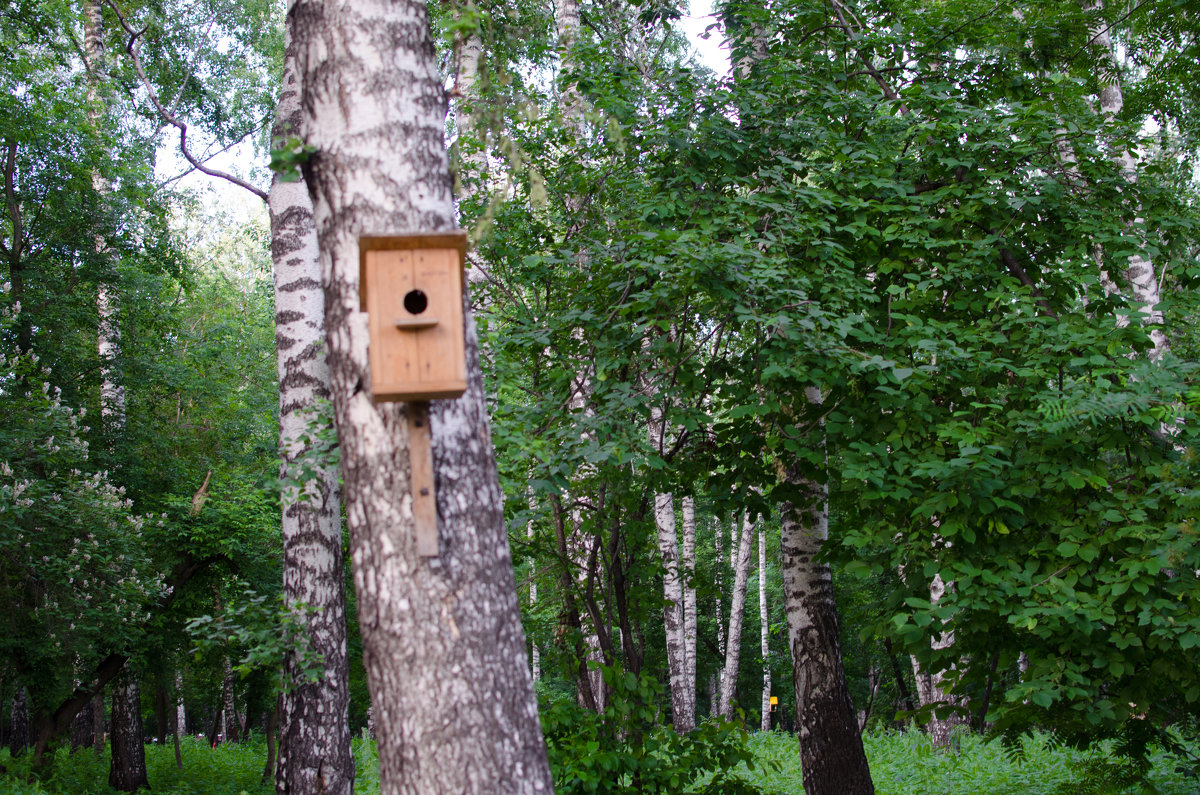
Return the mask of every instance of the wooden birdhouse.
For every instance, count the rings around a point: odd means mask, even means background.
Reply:
[[[429,400],[458,397],[467,389],[463,305],[466,235],[465,231],[397,236],[368,236],[360,238],[360,308],[368,313],[369,361],[374,401],[406,401],[414,527],[417,554],[425,558],[439,555],[439,545]]]
[[[373,400],[378,401],[420,401],[458,397],[467,389],[463,317],[462,310],[466,237],[465,231],[397,236],[360,237],[360,308],[369,314],[369,355]]]

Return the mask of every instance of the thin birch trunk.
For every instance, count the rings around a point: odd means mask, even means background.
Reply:
[[[324,275],[327,344],[368,682],[376,712],[381,793],[549,793],[552,787],[528,663],[478,360],[477,340],[467,294],[463,295],[468,389],[459,399],[432,401],[431,409],[440,548],[437,558],[420,558],[414,538],[406,406],[372,402],[365,316],[359,311],[359,235],[449,230],[454,224],[452,185],[443,140],[447,97],[437,70],[426,5],[409,0],[378,4],[357,0],[301,1],[295,7],[306,139],[316,150],[304,173],[312,193]]]
[[[1159,361],[1170,350],[1170,342],[1163,328],[1165,318],[1159,306],[1162,300],[1159,279],[1152,260],[1141,251],[1129,257],[1125,273],[1132,300],[1137,305],[1145,323],[1149,326],[1148,334],[1154,346],[1146,353],[1151,361]],[[1117,58],[1109,26],[1099,18],[1091,30],[1089,40],[1099,62],[1101,89],[1099,99],[1101,114],[1111,122],[1115,120],[1123,108],[1123,93],[1120,74],[1121,68]],[[1137,155],[1129,147],[1121,146],[1111,154],[1129,185],[1137,185],[1139,163]],[[1141,215],[1142,209],[1140,205],[1136,208],[1136,216],[1130,226],[1139,236],[1144,234],[1145,220]],[[1103,0],[1083,0],[1084,12],[1099,14],[1103,9]]]
[[[685,581],[683,592],[684,614],[684,633],[686,661],[685,686],[694,726],[697,716],[696,702],[697,686],[697,637],[698,619],[695,580],[695,555],[696,525],[693,497],[682,498],[681,505],[683,517],[682,568]]]
[[[684,599],[679,567],[678,541],[673,496],[669,493],[655,495],[655,515],[658,545],[663,565],[664,621],[674,729],[681,734],[689,732],[695,727],[694,707],[688,700],[687,664],[684,618]]]
[[[674,499],[671,493],[655,494],[654,508],[658,547],[663,567],[664,627],[672,708],[673,725],[676,732],[682,734],[689,732],[695,727],[694,701],[689,699],[687,648],[685,634],[684,595],[680,572],[679,548]],[[652,446],[661,455],[665,447],[668,428],[663,409],[657,405],[651,407],[650,423],[648,428]],[[642,388],[652,400],[659,391],[653,379],[646,379]]]
[[[235,697],[233,672],[230,659],[227,655],[223,660],[223,675],[221,713],[221,733],[223,742],[236,742],[238,738],[237,724],[234,702]]]
[[[340,795],[352,794],[355,771],[349,724],[349,679],[340,493],[335,462],[318,458],[306,440],[319,419],[318,406],[330,398],[329,373],[324,347],[324,302],[318,246],[311,201],[305,181],[285,182],[276,174],[268,198],[271,225],[280,409],[280,477],[290,485],[281,496],[284,605],[303,624],[311,651],[320,656],[322,670],[316,682],[305,677],[298,649],[290,650],[283,665],[286,681],[276,718],[281,727],[277,759],[272,771],[279,794],[318,792]],[[295,15],[289,13],[285,30],[284,76],[272,138],[284,139],[301,134],[300,76],[297,71],[297,46],[294,34]],[[303,483],[304,472],[313,475]]]
[[[739,670],[742,632],[749,573],[752,542],[756,516],[747,510],[738,539],[737,555],[734,561],[734,582],[732,594],[724,665],[722,670],[718,714],[727,719],[732,719],[735,713],[734,701]]]
[[[772,685],[769,638],[770,619],[769,615],[766,588],[767,574],[766,540],[765,524],[760,522],[758,537],[758,570],[759,592],[760,644],[763,672],[763,683],[761,705],[761,718],[760,727],[762,731],[771,731],[771,717],[770,702]]]

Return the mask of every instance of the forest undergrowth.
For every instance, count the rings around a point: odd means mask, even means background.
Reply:
[[[961,736],[949,752],[934,751],[926,735],[916,731],[869,733],[863,736],[878,795],[1005,795],[1116,795],[1120,794],[1191,795],[1200,786],[1194,767],[1162,752],[1151,753],[1151,770],[1144,784],[1131,784],[1122,776],[1123,767],[1105,742],[1080,750],[1060,744],[1049,734],[1026,735],[1010,746],[974,735]],[[162,795],[269,795],[275,788],[260,782],[266,750],[263,738],[254,736],[250,741],[209,748],[202,740],[188,738],[183,745],[184,770],[177,770],[172,746],[148,746],[146,755],[152,792]],[[108,759],[86,751],[58,754],[49,780],[28,784],[24,758],[12,759],[6,750],[0,752],[0,795],[99,795],[116,792],[107,786]],[[802,794],[800,760],[795,738],[783,732],[752,734],[748,741],[754,764],[737,771],[748,790],[769,795],[797,795]],[[355,793],[373,795],[380,792],[375,744],[366,738],[354,741],[357,770]],[[633,791],[627,786],[602,791]]]

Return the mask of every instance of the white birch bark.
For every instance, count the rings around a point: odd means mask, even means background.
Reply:
[[[681,502],[683,535],[682,546],[682,568],[685,584],[683,589],[685,658],[686,662],[685,687],[689,699],[693,725],[697,717],[696,706],[697,680],[697,635],[698,621],[695,579],[695,555],[696,525],[693,497],[683,497]]]
[[[447,97],[437,72],[426,6],[413,0],[380,3],[369,0],[301,0],[296,7],[306,139],[317,150],[306,168],[320,244],[326,303],[326,333],[366,669],[376,717],[382,793],[549,793],[552,787],[526,653],[478,360],[477,340],[468,296],[464,295],[468,389],[459,399],[433,401],[431,408],[440,549],[437,558],[420,558],[416,549],[405,406],[372,402],[365,317],[359,310],[359,235],[448,230],[454,223],[452,187],[443,139]]]
[[[748,584],[751,550],[756,516],[747,511],[743,521],[734,564],[734,583],[732,593],[724,664],[721,674],[718,714],[727,719],[732,719],[735,713],[734,701],[739,670],[742,632]]]
[[[677,531],[673,495],[668,493],[655,495],[655,515],[658,545],[663,564],[664,622],[674,726],[677,733],[689,733],[695,726],[694,705],[688,700],[687,669],[687,651],[684,633],[683,589],[680,574]]]
[[[793,672],[799,742],[804,785],[807,795],[869,795],[875,791],[846,682],[840,650],[839,630],[830,567],[818,558],[829,533],[828,498],[827,486],[804,477],[793,466],[786,473],[788,483],[798,487],[803,499],[781,505],[781,540],[780,561]],[[805,391],[810,404],[823,400],[818,389],[810,388]]]
[[[292,485],[282,494],[283,580],[284,605],[304,626],[311,651],[320,655],[322,668],[318,681],[308,681],[297,649],[290,650],[283,666],[288,684],[280,698],[280,740],[274,778],[279,794],[316,792],[351,795],[356,774],[349,725],[349,677],[340,496],[335,462],[316,460],[306,440],[318,424],[318,404],[330,398],[329,371],[323,346],[324,306],[318,245],[310,196],[304,181],[283,182],[277,174],[268,193],[276,314],[277,365],[280,395],[280,478]],[[286,29],[284,76],[272,138],[278,140],[300,135],[300,77],[297,72],[293,14],[289,14]],[[306,470],[314,476],[300,484]]]
[[[870,793],[874,791],[842,665],[830,568],[816,558],[828,537],[828,512],[826,486],[805,480],[793,472],[790,481],[803,486],[809,495],[804,503],[785,503],[782,508],[781,568],[784,582],[785,605],[791,649],[799,741],[805,791],[811,795]]]
[[[1159,281],[1152,259],[1140,252],[1129,257],[1125,273],[1125,280],[1129,286],[1130,296],[1148,326],[1148,334],[1154,346],[1146,353],[1152,361],[1159,361],[1170,350],[1170,343],[1163,329],[1165,318],[1159,306],[1162,300]],[[1089,32],[1093,50],[1097,54],[1101,89],[1099,99],[1101,114],[1111,121],[1115,120],[1123,107],[1123,93],[1120,75],[1120,68],[1109,28],[1101,19]],[[1118,165],[1127,183],[1135,186],[1137,182],[1139,162],[1135,152],[1123,146],[1112,153],[1113,161]],[[1100,13],[1103,9],[1103,0],[1084,0],[1083,8],[1087,12]],[[1144,230],[1145,222],[1139,205],[1131,226],[1133,230]]]
[[[762,731],[771,731],[771,720],[770,701],[772,686],[770,659],[769,632],[770,624],[766,587],[767,577],[767,565],[765,524],[760,523],[758,535],[758,568],[760,631],[760,646],[763,670],[763,680],[760,727]]]

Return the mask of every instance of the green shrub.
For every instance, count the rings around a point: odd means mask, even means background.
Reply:
[[[672,728],[658,723],[662,687],[649,676],[639,677],[616,668],[602,667],[603,676],[612,693],[606,708],[598,714],[581,708],[564,697],[542,704],[541,717],[557,794],[564,795],[579,793],[705,793],[734,795],[759,793],[736,773],[740,766],[753,767],[753,757],[747,744],[748,736],[740,726],[729,721],[709,720],[687,735],[677,735]]]

